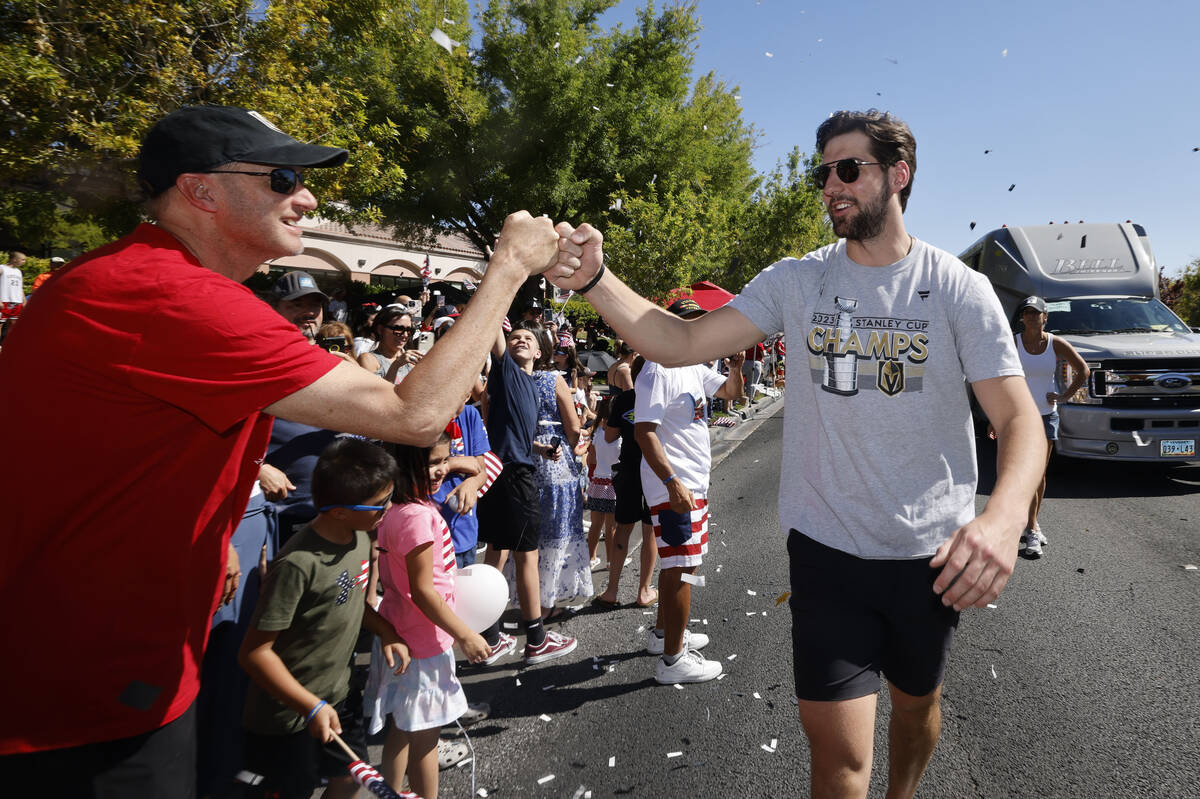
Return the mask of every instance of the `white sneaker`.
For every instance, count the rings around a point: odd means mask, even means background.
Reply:
[[[685,627],[683,639],[683,645],[685,649],[692,651],[701,649],[708,645],[710,638],[704,633],[692,633]],[[663,655],[665,638],[659,638],[652,629],[647,630],[646,647],[648,653],[655,655]]]
[[[1042,546],[1046,546],[1048,544],[1048,540],[1040,528],[1034,528],[1034,531],[1039,542]]]
[[[1043,556],[1042,546],[1036,531],[1031,529],[1026,532],[1024,539],[1024,556],[1029,559],[1037,559]]]
[[[713,680],[721,674],[723,669],[722,664],[718,661],[709,661],[697,652],[689,650],[683,652],[674,665],[668,665],[661,656],[656,663],[655,678],[659,684],[695,683]]]

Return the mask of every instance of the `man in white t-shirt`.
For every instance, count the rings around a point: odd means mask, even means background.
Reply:
[[[728,378],[704,365],[669,368],[648,361],[636,379],[635,434],[643,455],[641,477],[661,563],[658,618],[654,629],[647,632],[647,650],[662,657],[656,664],[655,679],[663,685],[714,680],[722,671],[721,662],[705,660],[697,651],[708,644],[708,635],[688,631],[691,585],[683,575],[694,575],[707,550],[709,513],[707,503],[711,455],[705,405],[707,396],[731,400],[741,395],[743,382],[740,366],[744,355],[740,352],[731,359]],[[693,299],[681,297],[667,309],[684,319],[701,317],[705,312]]]
[[[792,580],[793,656],[799,714],[810,744],[812,797],[863,797],[869,790],[879,676],[887,677],[891,699],[888,797],[912,797],[940,735],[940,687],[958,612],[995,601],[1013,571],[1018,542],[1046,455],[1043,426],[1026,386],[1004,313],[986,279],[950,255],[910,236],[902,220],[916,165],[914,137],[905,123],[887,113],[872,111],[833,113],[816,131],[821,163],[811,171],[839,242],[797,259],[787,257],[762,271],[728,306],[688,322],[652,306],[605,269],[599,230],[560,223],[560,262],[546,274],[557,286],[584,294],[614,330],[649,359],[673,365],[700,363],[783,332],[797,351],[788,381],[779,513],[787,540]],[[977,469],[967,384],[998,432],[997,480],[983,513],[975,514]]]

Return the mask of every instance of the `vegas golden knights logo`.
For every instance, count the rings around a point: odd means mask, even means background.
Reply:
[[[881,360],[878,363],[878,379],[877,383],[880,390],[888,396],[896,396],[904,390],[904,366],[901,361]]]

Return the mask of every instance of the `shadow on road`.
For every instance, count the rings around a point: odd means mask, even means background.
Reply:
[[[1116,462],[1069,458],[1054,455],[1050,463],[1046,494],[1047,498],[1096,498],[1130,496],[1159,497],[1185,496],[1200,493],[1200,465],[1147,463],[1139,462]],[[979,493],[990,495],[994,487],[996,475],[996,443],[984,437],[976,437],[976,447],[979,466]]]

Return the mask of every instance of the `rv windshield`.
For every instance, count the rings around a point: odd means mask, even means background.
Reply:
[[[1047,331],[1058,334],[1084,334],[1172,332],[1187,334],[1192,332],[1158,299],[1130,297],[1098,297],[1080,299],[1052,300],[1047,303],[1048,316]]]

